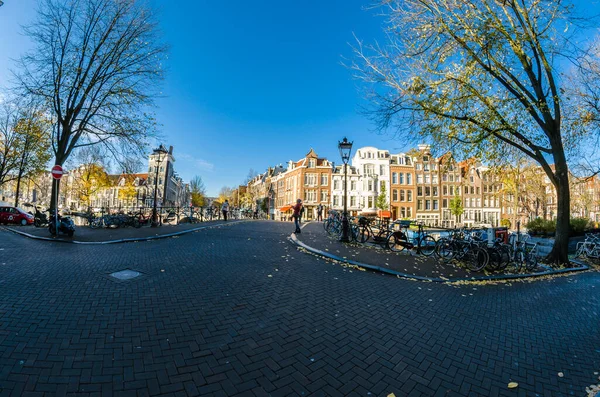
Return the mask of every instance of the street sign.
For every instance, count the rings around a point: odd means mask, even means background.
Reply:
[[[63,171],[63,169],[60,165],[56,165],[51,169],[52,177],[55,179],[60,180],[63,174],[67,174]]]

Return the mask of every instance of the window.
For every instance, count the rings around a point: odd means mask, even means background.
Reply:
[[[469,193],[469,189],[468,186],[465,186],[464,189],[464,193],[467,194]]]
[[[442,202],[442,208],[447,208],[448,206],[448,201],[447,199],[443,199]]]
[[[395,172],[393,172],[392,175],[392,182],[393,184],[397,184],[398,182],[398,174]]]
[[[324,173],[322,173],[321,176],[321,185],[323,186],[327,186],[328,184],[328,175]]]
[[[425,200],[425,210],[431,210],[431,200]]]
[[[327,193],[329,193],[325,190],[321,190],[321,194],[320,201],[323,202],[327,202]]]
[[[481,198],[477,198],[477,208],[481,208]]]
[[[417,189],[417,196],[423,196],[423,188],[420,186],[418,186]]]
[[[368,180],[368,191],[373,191],[374,189],[374,187],[373,180],[369,179],[371,180]]]
[[[421,170],[422,168],[422,167],[420,163],[417,163],[416,166],[416,170]]]
[[[411,202],[413,201],[412,196],[412,192],[413,191],[409,190],[407,192],[407,201]]]
[[[429,157],[427,156],[423,156],[423,162],[428,162],[429,161]]]
[[[436,186],[435,185],[432,189],[432,195],[434,196],[438,196],[438,187]]]
[[[412,174],[408,173],[406,175],[406,183],[410,185],[411,183],[412,185]]]
[[[423,175],[421,174],[417,174],[417,184],[422,184],[423,182]]]
[[[310,168],[315,168],[316,164],[316,160],[314,159],[309,159],[308,166]]]
[[[443,174],[442,177],[442,181],[446,182],[448,179],[448,174]]]
[[[333,205],[337,207],[339,204],[339,196],[335,195],[334,197],[333,195]]]
[[[401,173],[399,175],[399,182],[400,184],[404,184],[404,175],[405,174]],[[407,176],[408,178],[408,173]]]
[[[316,192],[313,190],[309,190],[305,192],[305,201],[310,202],[316,202]]]
[[[476,187],[476,194],[478,194],[479,196],[480,192],[480,187]]]
[[[406,207],[401,207],[400,213],[400,217],[403,218],[407,217],[406,216]]]
[[[454,186],[450,186],[450,191],[449,189],[450,193],[450,196],[454,196]],[[457,195],[458,193],[458,188],[457,190]]]
[[[471,174],[470,178],[469,178],[471,183],[475,182],[474,181],[474,178]]]
[[[432,183],[437,184],[438,182],[438,176],[437,174],[433,174],[432,177]]]
[[[305,186],[315,186],[317,181],[317,179],[316,174],[308,173],[304,175],[304,182]]]
[[[417,208],[418,210],[422,210],[423,208],[423,200],[417,200]]]
[[[353,180],[351,182],[351,189],[352,191],[356,191],[357,189],[357,181]]]
[[[474,194],[474,188],[472,185],[470,188],[470,193],[473,194]]]
[[[356,207],[356,198],[355,196],[351,196],[350,199],[350,206],[352,207]]]
[[[373,202],[374,204],[374,200],[373,197],[369,196],[368,199],[368,208],[372,208],[374,207]]]
[[[366,175],[373,175],[374,173],[374,165],[372,164],[365,164],[363,167],[365,176]]]
[[[447,185],[443,185],[442,192],[444,196],[448,195],[448,189]]]
[[[392,200],[394,201],[398,201],[398,191],[397,189],[393,189],[392,194]]]
[[[342,181],[338,180],[334,180],[334,186],[334,190],[339,190],[340,188],[340,182]]]
[[[407,207],[407,217],[410,218],[412,217],[412,209],[411,207]]]
[[[380,165],[380,171],[379,175],[384,175],[388,174],[386,172],[386,165]]]
[[[400,190],[400,201],[405,201],[405,190]]]
[[[430,196],[431,194],[431,188],[428,186],[426,186],[425,189],[425,194],[426,196]]]
[[[454,175],[452,174],[449,175],[449,180],[450,182],[454,182]]]
[[[429,163],[428,165],[427,163],[423,165],[423,171],[428,172],[430,171]]]
[[[430,183],[430,174],[425,174],[424,177],[424,182],[426,183]]]
[[[438,210],[438,200],[433,200],[433,210]]]

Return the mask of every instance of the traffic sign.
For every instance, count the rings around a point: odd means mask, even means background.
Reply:
[[[60,180],[63,174],[67,174],[63,171],[63,169],[60,165],[56,165],[51,169],[52,177],[55,179]]]

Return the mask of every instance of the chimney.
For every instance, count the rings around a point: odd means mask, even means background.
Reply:
[[[169,154],[172,155],[173,153],[173,148],[172,144],[169,148]]]

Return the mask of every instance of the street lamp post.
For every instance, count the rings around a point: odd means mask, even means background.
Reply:
[[[343,208],[342,231],[341,242],[350,242],[349,235],[349,225],[347,209],[347,165],[349,161],[352,148],[353,142],[349,142],[345,136],[342,141],[338,142],[338,147],[344,166],[344,204]]]
[[[161,158],[161,154],[163,155],[168,153],[166,149],[161,144],[158,148],[153,151],[155,155],[158,155],[158,159],[156,163],[155,182],[154,194],[153,207],[152,220],[151,227],[158,227],[157,214],[157,199],[158,177],[159,168],[161,161],[162,163],[163,158]]]

